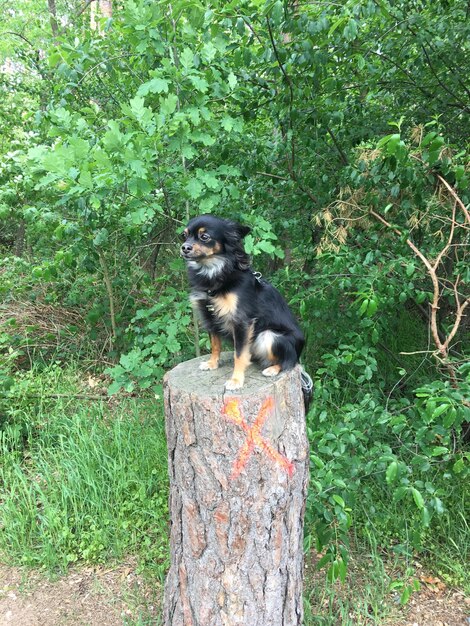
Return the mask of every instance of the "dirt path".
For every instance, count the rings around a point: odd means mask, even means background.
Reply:
[[[150,588],[135,571],[135,566],[130,563],[111,569],[100,567],[78,569],[52,582],[36,574],[27,573],[17,568],[0,565],[0,626],[156,626],[159,622],[160,614],[159,605],[161,590]],[[387,621],[387,626],[470,626],[470,600],[460,592],[449,590],[431,579],[423,584],[420,592],[414,595],[398,620]]]
[[[158,605],[159,590],[151,591],[137,574],[130,563],[111,570],[103,568],[81,568],[71,572],[67,576],[51,581],[36,574],[27,573],[15,568],[0,565],[0,626],[117,626],[139,624],[158,624],[159,614]]]
[[[407,614],[405,618],[389,626],[470,626],[470,602],[459,592],[453,592],[448,590],[440,592],[425,587],[411,599],[407,608]]]

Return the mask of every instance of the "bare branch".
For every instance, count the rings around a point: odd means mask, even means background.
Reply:
[[[5,31],[1,33],[0,32],[0,36],[8,34],[11,35],[18,37],[22,39],[27,43],[33,48],[34,48],[34,46],[31,41],[21,34],[13,31]]]
[[[289,180],[288,178],[273,174],[272,174],[265,172],[257,171],[256,174],[265,176],[282,180],[286,181]]]
[[[436,271],[444,255],[452,245],[456,225],[458,225],[455,219],[456,208],[458,201],[455,192],[453,194],[455,201],[453,208],[450,233],[446,244],[439,254],[433,265],[409,238],[405,239],[407,244],[418,258],[420,259],[426,268],[433,285],[433,299],[431,304],[430,325],[432,335],[434,342],[441,357],[440,361],[447,369],[451,383],[454,388],[459,387],[455,373],[454,365],[448,361],[448,353],[450,343],[456,334],[460,325],[465,309],[470,303],[470,296],[461,305],[459,297],[458,286],[460,280],[460,274],[452,285],[456,304],[455,319],[453,326],[443,342],[439,335],[437,320],[437,312],[439,309],[440,292],[439,279]],[[395,227],[382,216],[373,209],[368,212],[375,218],[398,235],[402,236],[401,231]],[[442,179],[451,192],[453,191],[447,183]]]
[[[470,224],[470,214],[468,210],[460,198],[455,191],[451,186],[440,174],[436,174],[437,177],[448,190],[451,194],[464,213],[467,222]]]
[[[453,239],[455,227],[456,201],[454,204],[452,211],[452,215],[450,231],[448,241],[445,247],[441,251],[438,255],[433,266],[433,269],[436,270],[442,258],[447,252],[451,246]]]
[[[459,327],[463,313],[465,309],[470,303],[470,296],[460,305],[458,290],[457,289],[460,278],[460,275],[459,275],[454,285],[454,295],[457,307],[456,310],[456,316],[454,324],[443,345],[447,351],[451,341],[455,335]]]
[[[94,0],[86,0],[86,1],[82,8],[75,14],[74,19],[75,20],[87,9]]]

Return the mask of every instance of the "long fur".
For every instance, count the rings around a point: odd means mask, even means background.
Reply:
[[[250,266],[250,260],[243,247],[243,237],[250,232],[249,228],[231,220],[221,219],[211,215],[203,215],[191,220],[185,230],[181,254],[187,263],[191,292],[191,302],[198,311],[204,326],[211,336],[212,353],[209,361],[202,365],[202,369],[215,369],[218,364],[221,337],[232,340],[235,348],[235,363],[233,375],[226,385],[227,390],[243,387],[245,368],[251,360],[258,362],[264,369],[263,374],[271,376],[294,367],[298,362],[304,343],[304,337],[295,318],[280,293],[267,280],[256,278]]]

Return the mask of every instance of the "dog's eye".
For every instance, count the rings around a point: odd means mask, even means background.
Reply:
[[[184,241],[187,239],[188,235],[186,232],[184,232],[180,234],[181,239]]]
[[[204,242],[208,242],[211,238],[207,233],[202,233],[199,235],[199,239]]]

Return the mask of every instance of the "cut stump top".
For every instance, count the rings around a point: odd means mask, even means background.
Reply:
[[[243,389],[226,391],[224,387],[226,381],[230,379],[233,369],[233,352],[223,352],[220,358],[219,368],[215,370],[199,370],[200,364],[208,360],[208,355],[184,362],[178,365],[165,375],[165,381],[174,389],[178,389],[190,394],[196,394],[201,397],[244,397],[256,394],[262,396],[264,391],[267,393],[272,390],[273,384],[277,383],[287,376],[288,372],[282,372],[274,377],[267,377],[262,375],[260,366],[252,363],[246,371]]]
[[[219,368],[215,370],[199,370],[200,363],[206,361],[207,357],[196,358],[180,364],[167,373],[164,379],[165,396],[167,421],[167,437],[169,449],[173,446],[178,432],[183,433],[184,444],[189,446],[197,442],[206,456],[212,453],[231,457],[247,439],[251,441],[256,430],[289,459],[303,461],[309,453],[305,430],[305,416],[301,383],[300,366],[272,377],[263,376],[260,367],[253,363],[245,372],[245,385],[240,390],[225,390],[225,382],[231,378],[233,367],[233,354],[226,352],[221,355]],[[256,425],[255,431],[251,431],[251,425]]]

